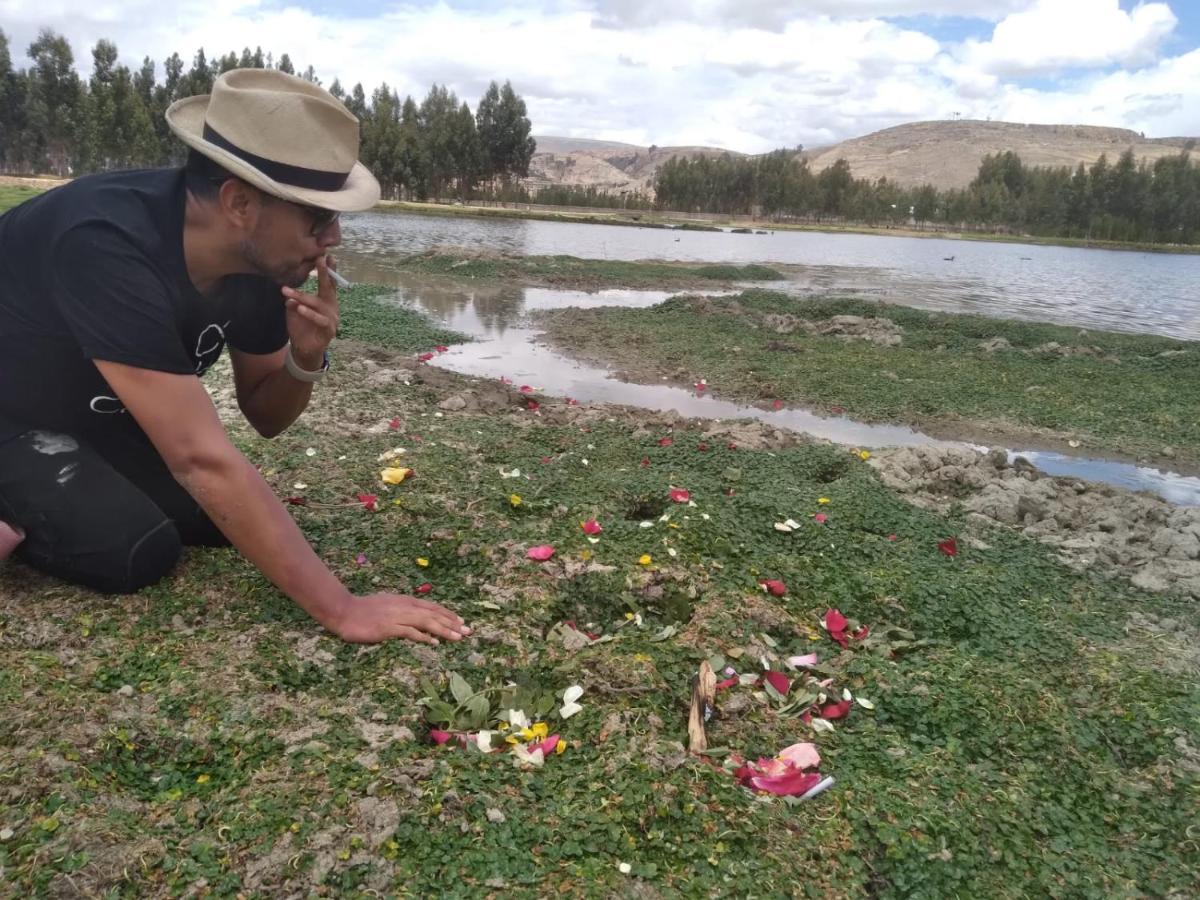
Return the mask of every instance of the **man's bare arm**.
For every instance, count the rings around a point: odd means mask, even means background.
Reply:
[[[313,384],[294,379],[284,368],[286,347],[274,353],[258,355],[245,353],[231,349],[230,354],[234,370],[235,386],[239,407],[249,423],[264,437],[273,438],[288,428],[306,408],[311,398]],[[297,354],[297,364],[313,372],[321,367],[322,359],[319,355],[315,360],[301,360]]]
[[[457,641],[466,632],[459,617],[435,603],[391,594],[354,598],[316,555],[293,520],[261,476],[229,440],[199,379],[191,375],[176,375],[97,360],[97,368],[151,440],[174,476],[189,492],[231,542],[264,575],[322,625],[347,640],[370,642],[397,636],[436,643],[436,636]]]

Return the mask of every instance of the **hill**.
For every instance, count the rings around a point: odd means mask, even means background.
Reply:
[[[817,172],[845,157],[855,177],[886,177],[908,187],[929,183],[941,189],[966,186],[976,174],[984,155],[1012,150],[1031,166],[1074,166],[1081,162],[1089,165],[1105,153],[1112,160],[1131,147],[1137,157],[1151,161],[1200,143],[1200,139],[1183,137],[1146,138],[1128,129],[1079,125],[1044,125],[968,120],[907,123],[835,144],[803,152]],[[573,138],[539,137],[527,184],[532,188],[555,184],[593,186],[616,194],[626,190],[652,194],[654,177],[660,165],[674,156],[715,156],[729,151],[708,147],[641,147],[629,144]]]

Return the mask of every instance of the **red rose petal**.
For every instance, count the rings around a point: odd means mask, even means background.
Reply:
[[[830,720],[834,720],[844,718],[849,712],[851,705],[851,701],[845,700],[825,705],[820,710],[822,717]]]
[[[641,466],[645,467],[650,465],[650,460],[648,457],[644,457],[641,461]]]
[[[448,742],[452,736],[449,732],[441,729],[431,729],[429,733],[431,740],[437,745],[442,745]]]
[[[673,439],[669,437],[664,437],[658,441],[658,445],[664,447],[671,446],[673,442]]]
[[[825,617],[825,626],[828,631],[833,632],[840,632],[845,631],[848,623],[845,617],[836,609],[828,608]]]
[[[357,498],[367,511],[375,511],[377,507],[378,496],[373,494],[357,494]]]
[[[765,590],[773,596],[781,597],[785,595],[787,591],[786,585],[781,580],[764,580],[759,583]]]
[[[690,493],[688,490],[680,488],[672,488],[669,493],[671,500],[678,503],[687,503],[690,499]]]
[[[433,587],[434,586],[430,583],[427,582],[420,585],[414,589],[414,593],[419,594],[426,594],[432,591]]]
[[[420,354],[416,358],[421,362],[427,362],[433,358],[434,354],[431,352],[427,352]]]
[[[601,533],[603,530],[602,526],[594,519],[590,519],[580,524],[586,535],[595,535]]]
[[[786,696],[790,689],[790,682],[786,675],[780,672],[774,671],[767,671],[762,676],[765,681],[780,694]]]
[[[780,399],[773,400],[773,407],[775,410],[779,410],[783,408],[783,403]]]
[[[518,390],[522,393],[531,393],[534,389],[529,385],[521,385]]]
[[[284,502],[289,505],[303,506],[307,504],[307,498],[303,496],[293,496],[285,498]]]
[[[439,353],[443,353],[448,352],[449,349],[448,346],[440,345],[436,345],[435,350]]]
[[[401,422],[399,418],[393,418],[389,423],[389,428],[392,430],[399,430],[401,427]]]
[[[723,690],[734,686],[738,684],[740,680],[738,676],[733,676],[716,683],[715,688],[717,690]]]
[[[958,551],[956,538],[952,537],[938,543],[938,547],[941,552],[946,555],[953,558],[957,555]]]

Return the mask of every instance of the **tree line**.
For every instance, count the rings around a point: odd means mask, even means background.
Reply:
[[[656,207],[678,211],[761,215],[777,219],[836,220],[893,225],[934,223],[954,228],[1017,232],[1045,236],[1120,241],[1191,244],[1200,243],[1200,168],[1190,162],[1188,147],[1178,154],[1159,158],[1152,163],[1137,160],[1130,148],[1112,164],[1103,154],[1092,166],[1060,167],[1027,166],[1014,151],[985,156],[973,181],[964,189],[940,190],[930,184],[908,189],[888,179],[856,179],[844,158],[816,174],[796,151],[780,150],[757,157],[674,157],[659,168],[655,184]]]
[[[26,50],[31,66],[15,69],[7,35],[0,29],[0,172],[49,173],[64,176],[110,169],[181,164],[187,149],[171,135],[164,118],[165,109],[177,99],[210,92],[217,75],[234,68],[274,68],[321,84],[312,65],[299,73],[286,52],[276,59],[258,48],[208,59],[201,47],[188,68],[177,52],[163,62],[163,80],[158,80],[156,63],[147,56],[136,71],[118,63],[117,45],[102,38],[92,50],[93,70],[89,79],[79,78],[69,41],[46,28]],[[377,176],[386,198],[469,197],[481,192],[503,192],[518,179],[526,176],[535,145],[525,103],[507,81],[502,87],[493,81],[473,111],[449,89],[435,84],[420,104],[383,83],[368,95],[360,83],[347,92],[335,78],[328,90],[361,120],[361,160]]]

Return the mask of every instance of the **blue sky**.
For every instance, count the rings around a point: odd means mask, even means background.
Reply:
[[[176,50],[188,60],[201,45],[209,56],[248,46],[290,55],[299,68],[312,64],[327,85],[336,76],[347,86],[360,81],[369,92],[381,83],[420,99],[436,81],[474,105],[490,80],[510,80],[526,100],[537,133],[665,145],[701,144],[751,152],[786,146],[827,144],[904,122],[953,117],[1046,123],[1122,126],[1154,136],[1200,135],[1200,0],[791,0],[453,0],[444,3],[373,0],[112,0],[83,6],[75,0],[0,0],[0,26],[10,38],[16,66],[39,27],[52,27],[70,39],[82,74],[90,68],[90,49],[100,37],[116,41],[123,61],[136,66],[146,54],[159,62]]]

